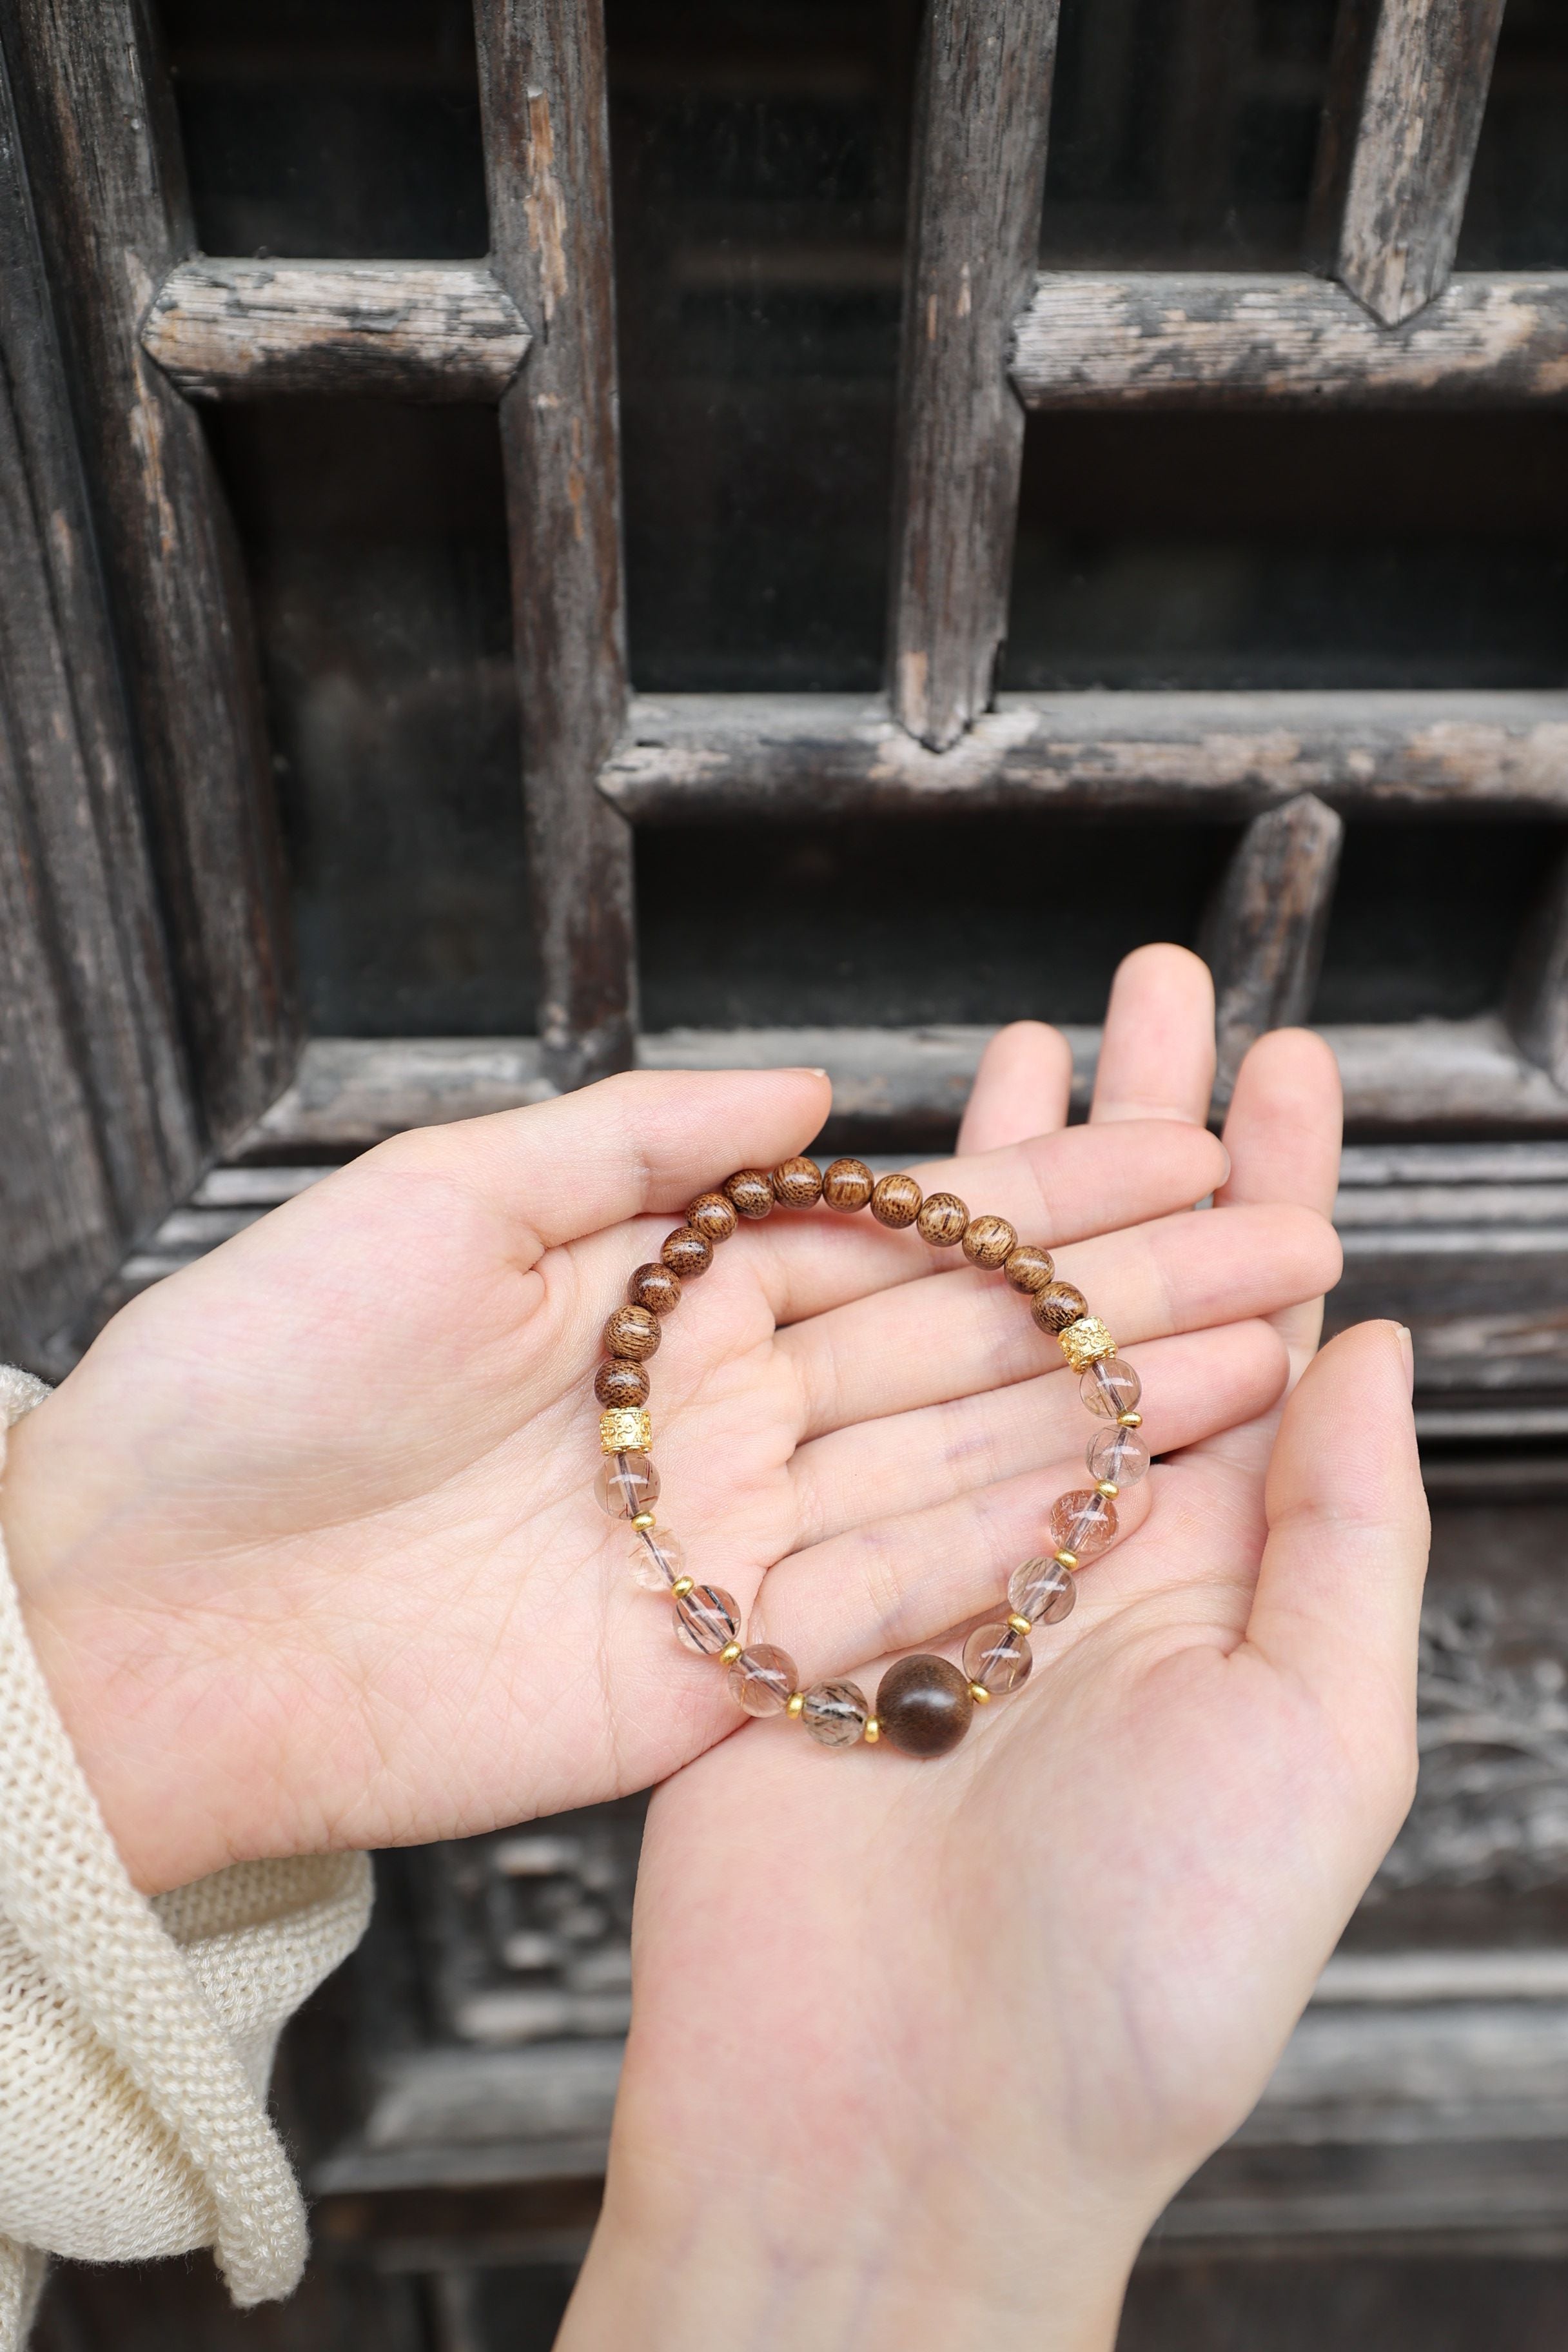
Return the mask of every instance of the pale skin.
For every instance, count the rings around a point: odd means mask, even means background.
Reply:
[[[1118,975],[1089,1126],[1066,1132],[1066,1046],[1034,1024],[1001,1033],[985,1059],[955,1160],[922,1174],[1048,1244],[1140,1366],[1150,1443],[1168,1462],[1122,1500],[1125,1541],[1086,1573],[1076,1614],[1040,1637],[1037,1679],[941,1764],[822,1750],[777,1723],[742,1728],[712,1666],[680,1651],[590,1496],[597,1415],[589,1387],[603,1318],[689,1198],[738,1164],[775,1164],[821,1125],[828,1089],[810,1072],[621,1080],[556,1105],[397,1139],[135,1304],[14,1438],[0,1514],[35,1643],[107,1819],[139,1884],[157,1890],[239,1857],[457,1835],[659,1781],[638,1898],[637,2010],[605,2220],[563,2341],[675,2345],[996,2342],[1109,2345],[1127,2264],[1158,2205],[1248,2106],[1409,1796],[1415,1624],[1425,1538],[1401,1336],[1376,1325],[1337,1341],[1277,1417],[1316,1339],[1318,1300],[1339,1264],[1330,1225],[1339,1113],[1331,1061],[1312,1038],[1283,1033],[1254,1049],[1220,1145],[1201,1125],[1213,1065],[1207,973],[1179,949],[1147,949]],[[911,1240],[819,1212],[742,1231],[680,1305],[652,1368],[662,1518],[809,1679],[929,1645],[989,1608],[1081,1464],[1092,1421],[1016,1297]]]

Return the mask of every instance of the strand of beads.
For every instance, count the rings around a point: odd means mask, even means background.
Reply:
[[[952,1192],[927,1194],[907,1172],[877,1177],[860,1160],[838,1159],[825,1171],[800,1156],[770,1171],[744,1169],[690,1203],[684,1223],[666,1238],[658,1260],[637,1267],[604,1332],[606,1355],[595,1376],[603,1462],[595,1485],[600,1507],[631,1528],[630,1570],[640,1586],[672,1597],[677,1637],[688,1647],[725,1665],[731,1694],[749,1714],[796,1718],[815,1740],[831,1748],[882,1740],[912,1757],[940,1756],[963,1739],[976,1708],[1023,1685],[1032,1668],[1031,1637],[1038,1626],[1060,1622],[1074,1607],[1077,1570],[1116,1539],[1118,1493],[1145,1475],[1151,1456],[1140,1432],[1140,1380],[1079,1290],[1058,1278],[1048,1252],[1020,1241],[1006,1219],[971,1213]],[[699,1277],[743,1221],[761,1222],[777,1207],[809,1209],[820,1202],[841,1214],[867,1209],[885,1228],[913,1229],[933,1248],[958,1247],[973,1265],[995,1271],[1027,1298],[1037,1328],[1057,1338],[1090,1411],[1106,1423],[1086,1449],[1093,1486],[1061,1496],[1049,1514],[1049,1551],[1024,1561],[1008,1580],[1006,1618],[979,1626],[964,1644],[963,1670],[937,1654],[901,1658],[882,1675],[874,1712],[855,1682],[833,1679],[802,1690],[794,1659],[773,1644],[745,1644],[734,1596],[687,1574],[682,1543],[655,1517],[661,1486],[652,1461],[647,1363],[660,1344],[662,1319],[679,1305],[684,1283]]]

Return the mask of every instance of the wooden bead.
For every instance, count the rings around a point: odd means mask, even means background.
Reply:
[[[970,1218],[966,1203],[950,1192],[940,1192],[926,1197],[918,1213],[917,1225],[921,1238],[933,1247],[949,1247],[962,1241]]]
[[[1030,1244],[1019,1244],[1012,1250],[1004,1264],[1005,1276],[1009,1285],[1022,1293],[1034,1294],[1044,1288],[1054,1277],[1054,1262],[1048,1252]]]
[[[823,1198],[828,1208],[848,1214],[865,1208],[871,1199],[875,1180],[871,1171],[862,1160],[851,1158],[840,1158],[833,1162],[826,1171],[823,1180]]]
[[[756,1170],[743,1170],[731,1176],[721,1189],[740,1215],[750,1220],[760,1220],[769,1216],[774,1205],[774,1196],[771,1178],[767,1172]]]
[[[963,1738],[973,1717],[973,1701],[966,1677],[947,1660],[930,1654],[917,1654],[899,1660],[884,1675],[878,1691],[876,1713],[882,1738],[910,1757],[930,1758],[946,1753]]]
[[[612,1359],[599,1365],[595,1381],[595,1393],[601,1405],[607,1409],[634,1409],[647,1402],[650,1391],[649,1375],[640,1363],[622,1359]]]
[[[775,1198],[781,1205],[795,1208],[805,1208],[814,1205],[822,1194],[822,1173],[816,1163],[805,1156],[796,1156],[785,1161],[773,1171],[771,1181]]]
[[[668,1267],[659,1263],[648,1263],[637,1267],[628,1280],[627,1297],[631,1303],[644,1307],[661,1317],[672,1311],[681,1299],[680,1281]]]
[[[649,1358],[657,1351],[660,1342],[661,1331],[658,1316],[643,1306],[626,1304],[616,1310],[605,1328],[604,1343],[609,1354],[638,1361]]]
[[[883,1176],[874,1186],[870,1202],[871,1214],[882,1225],[894,1229],[906,1228],[916,1222],[922,1203],[921,1189],[911,1176],[900,1171]]]
[[[1017,1245],[1016,1232],[1006,1220],[992,1215],[983,1215],[971,1220],[963,1236],[963,1255],[972,1263],[984,1268],[994,1269],[1001,1266]]]
[[[672,1232],[665,1240],[660,1254],[663,1265],[682,1281],[696,1278],[705,1272],[712,1263],[713,1246],[700,1232],[689,1226],[682,1226]]]
[[[1038,1327],[1047,1333],[1057,1335],[1087,1313],[1087,1301],[1079,1290],[1066,1282],[1053,1281],[1035,1293],[1031,1300],[1031,1313]]]
[[[715,1246],[734,1234],[738,1223],[737,1213],[731,1202],[721,1192],[710,1192],[700,1195],[692,1202],[686,1213],[686,1223]]]

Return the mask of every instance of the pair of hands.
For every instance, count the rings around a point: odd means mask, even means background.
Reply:
[[[734,1165],[777,1163],[821,1126],[828,1088],[811,1072],[619,1080],[537,1109],[398,1138],[127,1308],[57,1395],[15,1431],[2,1516],[36,1646],[106,1817],[139,1884],[156,1890],[239,1857],[458,1835],[662,1780],[649,1816],[636,1933],[636,2003],[605,2216],[562,2343],[622,2342],[629,2311],[656,2343],[1006,2340],[1106,2345],[1131,2254],[1160,2204],[1250,2105],[1409,1798],[1424,1517],[1408,1407],[1408,1347],[1389,1325],[1344,1335],[1278,1409],[1315,1348],[1321,1291],[1334,1279],[1338,1085],[1326,1048],[1300,1033],[1266,1038],[1243,1066],[1222,1146],[1204,1128],[1214,1061],[1208,975],[1180,950],[1131,958],[1112,992],[1090,1124],[1067,1131],[1068,1051],[1055,1033],[1023,1024],[993,1043],[943,1184],[1047,1244],[1138,1360],[1155,1471],[1126,1498],[1124,1538],[1085,1573],[1076,1613],[1039,1637],[1035,1681],[941,1764],[822,1751],[776,1724],[735,1728],[721,1675],[679,1649],[595,1504],[592,1370],[604,1316],[687,1200]],[[934,1642],[994,1602],[1058,1492],[1079,1483],[1089,1420],[1057,1352],[1001,1286],[859,1220],[778,1215],[730,1244],[669,1328],[655,1370],[662,1518],[809,1678]]]

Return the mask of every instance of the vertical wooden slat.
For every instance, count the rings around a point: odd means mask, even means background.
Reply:
[[[1215,1100],[1227,1101],[1241,1058],[1256,1037],[1271,1028],[1304,1022],[1310,1013],[1321,964],[1343,834],[1342,819],[1315,795],[1307,793],[1253,819],[1245,829],[1205,924],[1201,948],[1215,977],[1217,1065]]]
[[[493,266],[535,337],[526,362],[500,407],[508,501],[528,828],[541,963],[539,1029],[549,1070],[561,1084],[576,1085],[630,1062],[636,1031],[630,830],[595,791],[595,776],[614,745],[626,704],[609,164],[602,0],[478,0],[477,16]]]
[[[31,0],[4,11],[4,28],[42,242],[57,303],[138,727],[157,863],[199,1096],[215,1141],[238,1134],[287,1082],[297,1041],[287,970],[285,903],[270,773],[247,600],[221,493],[199,420],[139,345],[142,315],[169,268],[195,249],[171,92],[139,0]]]
[[[1005,625],[1025,417],[1005,374],[1011,330],[1029,294],[1038,249],[1058,0],[931,0],[922,39],[911,184],[896,452],[889,686],[900,722],[933,749],[949,746],[988,705]]]
[[[1503,0],[1342,0],[1312,198],[1310,242],[1316,257],[1385,324],[1394,325],[1415,313],[1443,289],[1453,264],[1501,22]]]
[[[0,60],[0,1354],[32,1354],[111,1271],[130,1242],[159,1220],[198,1172],[201,1150],[141,816],[132,752],[61,364],[16,136],[8,79]]]
[[[1522,1052],[1568,1092],[1568,853],[1558,858],[1527,921],[1511,973],[1506,1012],[1508,1024]]]

